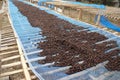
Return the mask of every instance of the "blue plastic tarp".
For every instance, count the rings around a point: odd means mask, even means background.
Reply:
[[[66,3],[79,5],[84,6],[96,8],[103,9],[105,9],[105,6],[103,5],[93,4],[89,4],[80,2],[72,1],[61,1],[65,3]],[[41,5],[42,2],[49,2],[54,0],[39,0],[38,5]]]
[[[80,2],[72,1],[62,1],[68,3],[75,4],[83,6],[92,7],[94,8],[105,9],[105,6],[103,5],[93,4],[89,4]]]
[[[119,27],[116,25],[110,22],[105,16],[101,16],[100,20],[100,24],[106,27],[115,31],[120,32],[120,27]]]

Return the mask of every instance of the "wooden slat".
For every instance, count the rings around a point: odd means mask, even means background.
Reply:
[[[2,42],[6,41],[6,42],[16,39],[13,35],[12,37],[8,37],[4,38],[1,39]]]
[[[37,78],[35,75],[29,76],[32,78],[30,79],[34,79],[33,80]],[[27,80],[25,79],[19,79],[22,80]]]
[[[10,80],[9,76],[4,76],[6,77],[0,77],[0,80]]]
[[[13,54],[14,53],[18,53],[18,50],[12,50],[14,51],[2,52],[1,51],[0,56],[5,55]]]
[[[7,68],[19,65],[21,65],[21,62],[19,61],[17,62],[11,63],[3,65],[1,65],[2,70],[3,68]]]
[[[2,29],[13,29],[9,26],[12,26],[10,25],[8,26],[2,26]]]
[[[14,32],[12,31],[1,31],[1,34],[10,33]]]
[[[5,25],[7,26],[2,26],[3,28],[8,27],[6,28],[10,28],[11,25]]]
[[[98,19],[97,17],[96,25],[99,25],[100,20],[101,16],[101,14],[98,14]]]
[[[1,58],[1,62],[8,61],[13,59],[20,58],[20,55],[14,55],[16,56],[9,57],[2,59]]]
[[[14,35],[13,34],[9,34],[7,35],[1,35],[3,40],[3,38],[14,37]]]
[[[9,37],[1,39],[1,41],[7,41],[5,40],[15,39],[15,37]]]
[[[13,49],[16,49],[17,48],[16,44],[15,46],[13,46],[1,48],[1,51]]]
[[[12,71],[3,73],[0,74],[0,77],[7,76],[15,74],[22,72],[23,72],[23,69],[19,69],[19,70]]]
[[[19,70],[10,71],[3,73],[0,74],[0,77],[7,76],[19,73],[24,72],[24,70],[22,69],[17,69]],[[32,70],[29,68],[25,69],[28,70]],[[26,80],[27,80],[27,79],[26,78]]]
[[[15,31],[14,27],[10,18],[9,14],[7,14],[8,16],[9,21],[13,29],[16,39],[16,40],[18,47],[20,57],[23,69],[26,80],[31,80],[29,71],[26,69],[28,68],[24,57],[23,54],[20,43],[18,39],[17,33]]]
[[[6,30],[1,30],[2,34],[4,31],[4,33],[14,31],[12,29],[8,29]]]
[[[9,40],[9,42],[6,41],[2,42],[1,43],[1,44],[5,44],[9,43],[16,42],[15,38],[14,40]]]
[[[14,30],[1,30],[2,35],[4,33],[14,32],[12,31]]]
[[[1,44],[1,47],[7,46],[11,46],[16,44],[18,43],[12,42],[11,43],[3,44]]]
[[[6,33],[4,34],[1,35],[4,36],[14,35],[14,33]]]

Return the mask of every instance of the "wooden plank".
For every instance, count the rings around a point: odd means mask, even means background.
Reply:
[[[2,26],[2,28],[12,28],[10,26],[12,25],[5,25],[7,26]]]
[[[30,76],[32,80],[36,80],[38,78],[34,75]],[[22,80],[27,80],[25,79],[19,79]]]
[[[98,19],[97,17],[96,25],[99,25],[100,20],[101,16],[102,15],[98,14]]]
[[[8,26],[2,26],[2,29],[13,29],[9,26],[12,26],[10,25]]]
[[[11,30],[1,30],[2,33],[14,32],[12,31],[14,30],[9,29]]]
[[[2,33],[2,35],[14,34],[13,32],[9,32],[7,33]],[[6,30],[5,29],[5,31],[6,31]]]
[[[10,46],[17,44],[16,45],[18,44],[14,42],[12,42],[5,44],[1,44],[1,47]]]
[[[9,33],[7,34],[2,34],[2,36],[14,36],[14,33]]]
[[[8,37],[12,39],[4,38],[4,40],[1,39],[2,44],[3,43],[7,43],[13,41],[14,43],[16,38],[14,37]]]
[[[3,68],[7,68],[19,65],[21,65],[21,62],[19,61],[17,62],[11,63],[3,65],[1,65],[2,70]]]
[[[26,69],[28,68],[24,57],[23,54],[20,43],[18,39],[17,33],[15,31],[14,27],[10,18],[9,14],[7,14],[8,16],[8,18],[13,30],[16,38],[16,40],[18,47],[19,52],[22,65],[24,73],[26,80],[31,80],[29,71]]]
[[[2,15],[0,13],[0,50],[1,48],[1,31],[2,23],[1,20],[2,22],[1,18],[2,20]]]
[[[15,46],[13,46],[1,48],[1,51],[13,49],[16,48],[14,49],[18,48],[16,44]]]
[[[13,30],[11,29],[1,29],[3,35],[4,34],[13,33]]]
[[[13,59],[20,58],[20,55],[14,55],[16,56],[9,57],[2,59],[1,58],[1,62],[8,61]]]
[[[22,69],[17,69],[19,70],[10,71],[3,73],[0,74],[0,77],[8,76],[11,75],[23,72],[25,71]],[[25,69],[28,70],[32,70],[29,68]],[[26,78],[26,80],[27,80],[27,79]]]
[[[4,76],[6,77],[0,77],[0,80],[10,80],[9,76]]]
[[[10,33],[14,32],[12,31],[1,31],[1,34]]]
[[[32,74],[31,79],[36,79],[37,78],[34,74],[33,76]]]
[[[61,2],[46,2],[47,4],[51,4],[55,6],[61,7],[61,6],[74,8],[76,9],[80,8],[85,9],[94,9],[98,10],[95,8],[84,6],[82,6],[74,4],[67,3]]]
[[[105,27],[101,29],[106,30],[108,29]]]
[[[0,74],[0,77],[7,76],[15,74],[22,72],[23,72],[23,69],[19,69],[19,70],[12,71],[3,73]]]
[[[9,38],[4,38],[0,40],[2,41],[7,41],[5,40],[15,39],[15,37],[7,37]]]
[[[82,9],[78,9],[79,13],[78,16],[78,20],[81,20],[82,18]]]
[[[4,52],[0,52],[0,56],[5,55],[13,54],[14,53],[18,53],[18,50],[14,50],[12,51]]]
[[[17,40],[13,39],[9,39],[11,40],[2,41],[1,44],[10,43],[11,42],[15,42]]]
[[[17,39],[18,47],[19,51],[22,64],[22,65],[24,72],[26,80],[31,80],[30,75],[30,74],[27,69],[29,67],[27,67],[25,59],[23,55],[22,50],[20,47],[20,44],[19,44]]]
[[[12,36],[14,37],[10,37],[2,38],[1,40],[2,42],[6,41],[10,41],[14,39],[16,39],[16,37]]]
[[[7,35],[5,36],[1,35],[3,40],[3,38],[11,37],[14,37],[14,35]]]
[[[115,35],[119,33],[117,32],[112,33]]]
[[[0,31],[5,32],[14,31],[11,29],[3,29]]]

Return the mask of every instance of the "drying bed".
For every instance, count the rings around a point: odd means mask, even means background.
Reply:
[[[47,79],[54,80],[58,79],[62,80],[67,79],[73,80],[80,79],[89,80],[87,79],[92,79],[94,78],[90,76],[99,77],[103,74],[108,73],[112,73],[109,71],[114,70],[120,70],[120,63],[119,65],[120,59],[119,55],[120,51],[118,43],[119,45],[119,37],[113,35],[109,33],[95,28],[91,25],[81,22],[79,22],[63,16],[52,11],[44,9],[45,8],[36,8],[30,5],[22,3],[23,2],[14,1],[15,5],[12,4],[16,10],[16,13],[20,13],[19,14],[15,14],[14,12],[10,15],[18,15],[16,17],[20,17],[16,19],[15,16],[12,16],[14,19],[13,24],[18,20],[19,24],[16,23],[14,26],[15,26],[22,43],[24,51],[27,54],[26,59],[32,64],[30,64],[32,68],[34,71],[32,72],[42,75],[43,78],[47,80]],[[30,59],[37,57],[39,58],[34,61],[30,61]],[[35,54],[31,54],[32,52],[36,51],[38,50],[37,55]],[[38,65],[40,66],[34,69],[33,65],[34,66],[38,66]],[[119,72],[115,72],[113,73],[119,74]],[[26,22],[28,18],[29,22]],[[80,72],[82,74],[77,74]],[[72,75],[76,75],[72,77],[71,78]],[[23,18],[24,16],[24,20],[22,20]],[[39,27],[39,29],[37,28],[35,27]],[[17,7],[14,6],[16,5]],[[23,15],[20,14],[22,13]],[[116,63],[111,63],[114,62]]]

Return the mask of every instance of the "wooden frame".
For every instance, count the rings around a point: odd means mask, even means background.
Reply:
[[[31,80],[30,74],[28,70],[26,69],[28,68],[26,62],[25,63],[25,59],[23,55],[23,54],[19,41],[17,37],[18,37],[16,31],[15,33],[15,28],[14,30],[13,25],[9,15],[9,14],[8,12],[8,17],[11,25],[13,29],[16,39],[17,45],[18,45],[18,49],[20,57],[20,58],[22,65],[24,73],[26,80]]]

